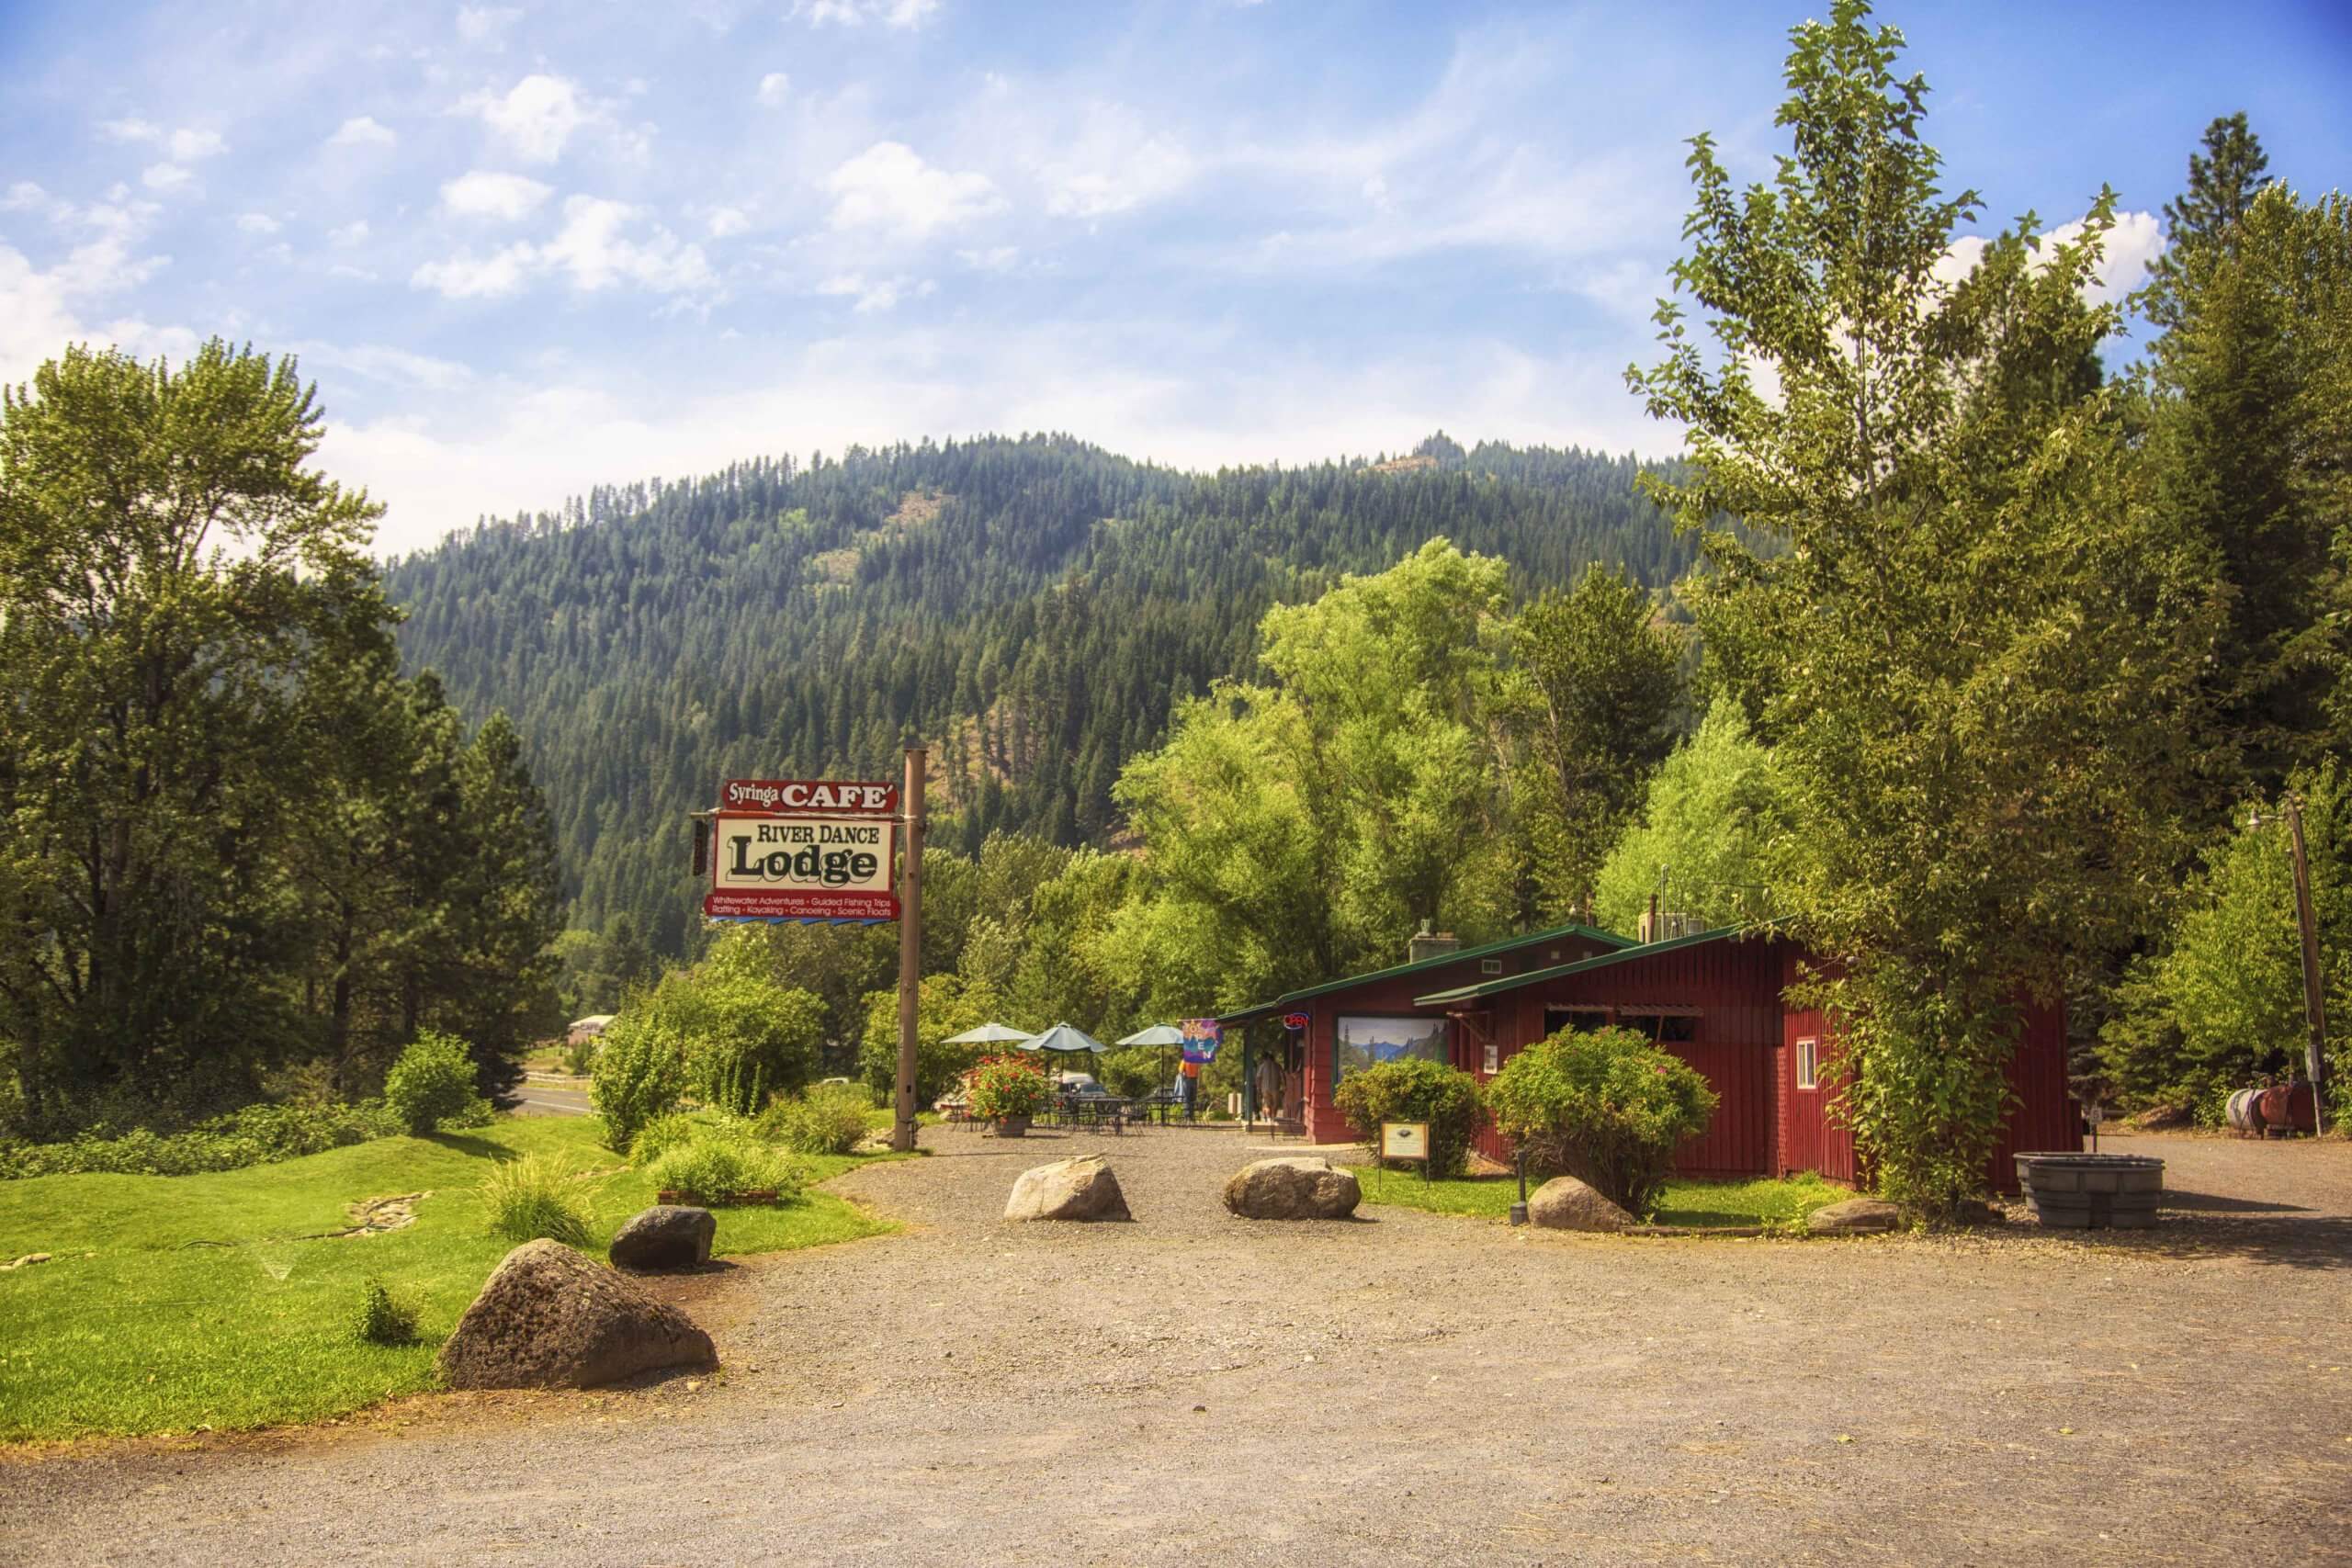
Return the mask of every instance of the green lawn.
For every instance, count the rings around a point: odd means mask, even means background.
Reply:
[[[1792,1224],[1824,1206],[1855,1195],[1808,1172],[1786,1179],[1737,1181],[1669,1180],[1660,1191],[1649,1224],[1700,1227],[1731,1227]],[[1441,1213],[1502,1219],[1517,1197],[1516,1181],[1510,1177],[1442,1179],[1424,1183],[1416,1173],[1364,1168],[1358,1171],[1365,1200]]]
[[[487,1234],[476,1188],[491,1163],[521,1153],[541,1153],[577,1171],[612,1171],[590,1186],[599,1247],[629,1216],[655,1201],[650,1181],[600,1145],[593,1119],[508,1119],[478,1132],[388,1139],[232,1172],[179,1177],[76,1175],[0,1182],[0,1260],[47,1251],[55,1260],[0,1273],[0,1440],[244,1427],[319,1419],[431,1385],[434,1353],[511,1242]],[[719,1210],[717,1253],[752,1254],[852,1239],[894,1228],[820,1190],[790,1206]],[[393,1349],[351,1338],[345,1322],[370,1274],[419,1311],[422,1344]],[[357,1199],[428,1190],[408,1228],[367,1237],[303,1240],[305,1235],[345,1227],[346,1204]],[[809,1160],[821,1179],[863,1162],[846,1156]]]

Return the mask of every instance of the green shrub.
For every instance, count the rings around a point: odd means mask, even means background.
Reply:
[[[638,1134],[650,1121],[675,1108],[684,1088],[684,1046],[676,1031],[633,1010],[616,1019],[605,1034],[592,1069],[590,1097],[605,1125],[606,1145],[619,1151],[629,1151]]]
[[[696,1137],[715,1134],[751,1135],[752,1126],[742,1119],[714,1110],[672,1111],[650,1120],[632,1140],[628,1152],[632,1165],[643,1168],[672,1148],[684,1145]]]
[[[1487,1087],[1486,1097],[1500,1130],[1522,1147],[1532,1174],[1575,1176],[1637,1216],[1645,1213],[1680,1143],[1706,1130],[1717,1100],[1702,1074],[1632,1030],[1610,1029],[1586,1033],[1565,1030],[1517,1054]]]
[[[575,1076],[586,1076],[591,1072],[597,1055],[599,1042],[594,1038],[583,1038],[577,1041],[568,1041],[560,1051],[560,1061],[565,1071]]]
[[[844,1083],[815,1086],[803,1096],[775,1100],[761,1116],[756,1124],[759,1134],[802,1155],[843,1155],[852,1151],[866,1135],[870,1098],[864,1089]]]
[[[253,1104],[169,1134],[137,1127],[114,1137],[93,1133],[59,1143],[0,1142],[0,1179],[91,1173],[183,1175],[234,1169],[292,1158],[402,1133],[404,1122],[380,1100],[352,1104]]]
[[[1404,1058],[1357,1071],[1344,1078],[1334,1095],[1336,1107],[1365,1138],[1376,1140],[1382,1122],[1426,1122],[1429,1125],[1431,1176],[1463,1175],[1480,1110],[1479,1086],[1473,1076],[1450,1066],[1417,1058]]]
[[[424,1135],[468,1111],[475,1098],[475,1066],[466,1043],[449,1035],[427,1030],[404,1048],[386,1077],[385,1100],[413,1134]]]
[[[351,1319],[353,1337],[364,1342],[383,1346],[399,1347],[413,1344],[418,1337],[415,1311],[394,1297],[379,1280],[372,1276],[363,1283],[361,1297]]]
[[[1008,1118],[1030,1118],[1045,1108],[1054,1091],[1043,1063],[1036,1058],[1009,1053],[985,1058],[964,1077],[971,1114],[990,1122]]]
[[[626,1010],[670,1034],[682,1044],[683,1085],[705,1103],[742,1115],[755,1111],[771,1091],[795,1092],[812,1077],[825,1031],[824,1004],[809,991],[782,986],[775,977],[772,951],[763,930],[741,928],[721,937],[706,958],[690,969],[672,971],[650,992]]]
[[[550,1239],[579,1249],[590,1246],[591,1212],[580,1179],[565,1175],[552,1161],[533,1154],[494,1166],[479,1190],[490,1212],[490,1230],[518,1244],[539,1238]]]
[[[806,1174],[797,1163],[744,1132],[731,1129],[700,1129],[691,1140],[663,1151],[647,1168],[657,1190],[673,1190],[688,1202],[707,1206],[726,1206],[750,1192],[774,1190],[781,1201],[797,1197],[805,1185]]]

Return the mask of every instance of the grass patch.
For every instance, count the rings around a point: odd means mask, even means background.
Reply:
[[[44,1250],[54,1261],[0,1273],[0,1441],[314,1421],[432,1385],[434,1354],[511,1242],[492,1234],[483,1180],[495,1164],[531,1155],[561,1173],[612,1172],[582,1189],[596,1251],[629,1216],[655,1201],[651,1179],[601,1146],[594,1118],[507,1119],[474,1133],[387,1138],[260,1168],[183,1177],[69,1175],[0,1183],[0,1259]],[[791,1206],[723,1211],[713,1250],[722,1256],[768,1252],[853,1239],[893,1229],[830,1194],[814,1190]],[[353,1336],[353,1314],[371,1277],[416,1314],[418,1341],[406,1347],[368,1344]],[[371,1196],[427,1190],[413,1224],[387,1234],[340,1239],[303,1239],[346,1226],[346,1204]],[[814,1180],[864,1163],[850,1156],[805,1158]]]
[[[1648,1224],[1695,1227],[1740,1227],[1762,1224],[1787,1225],[1800,1222],[1815,1210],[1855,1194],[1810,1172],[1784,1179],[1719,1181],[1675,1179],[1663,1185]],[[1471,1177],[1422,1181],[1417,1175],[1363,1168],[1357,1171],[1366,1201],[1438,1213],[1504,1219],[1517,1195],[1516,1180],[1510,1177]]]

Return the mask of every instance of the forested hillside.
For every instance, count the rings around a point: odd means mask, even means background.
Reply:
[[[892,776],[905,739],[931,740],[944,817],[937,840],[972,851],[992,828],[1025,829],[1063,843],[1103,840],[1117,832],[1110,790],[1126,759],[1159,743],[1173,701],[1253,668],[1259,618],[1271,604],[1311,599],[1345,573],[1382,570],[1434,536],[1512,562],[1520,592],[1564,584],[1589,561],[1617,565],[1660,589],[1689,567],[1693,550],[1634,490],[1635,461],[1572,450],[1461,446],[1437,434],[1407,458],[1190,475],[1133,462],[1063,436],[1001,438],[748,462],[707,478],[597,490],[560,513],[485,525],[390,567],[386,592],[410,614],[400,637],[409,668],[437,670],[460,706],[513,715],[557,823],[574,927],[633,913],[662,951],[681,953],[695,921],[683,820],[728,774]]]

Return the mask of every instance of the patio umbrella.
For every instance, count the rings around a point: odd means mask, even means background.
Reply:
[[[1031,1033],[991,1021],[946,1039],[944,1043],[967,1044],[1016,1043],[1031,1040]]]
[[[1019,1049],[1054,1052],[1075,1052],[1105,1053],[1111,1048],[1067,1022],[1058,1022],[1049,1030],[1032,1037],[1026,1037]]]
[[[1160,1089],[1166,1089],[1165,1047],[1182,1043],[1182,1032],[1174,1026],[1162,1023],[1149,1026],[1116,1042],[1119,1046],[1155,1046],[1160,1048],[1159,1072]]]

